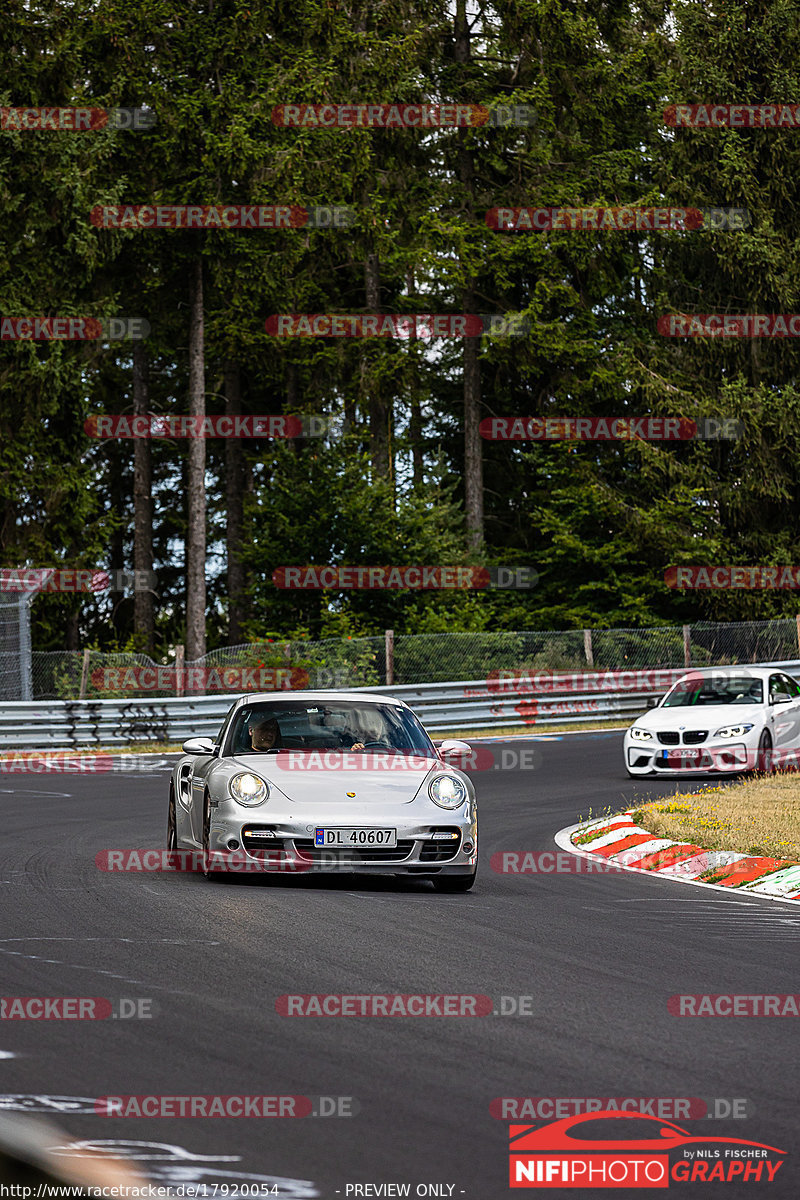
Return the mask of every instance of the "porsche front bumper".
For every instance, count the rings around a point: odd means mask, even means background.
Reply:
[[[384,812],[369,821],[333,818],[326,812],[315,814],[317,821],[293,814],[287,818],[273,812],[254,810],[249,815],[241,809],[231,812],[232,804],[226,804],[212,810],[209,846],[210,851],[236,851],[237,860],[242,854],[255,866],[260,859],[266,871],[296,871],[450,875],[473,874],[477,861],[477,821],[466,804],[462,815],[439,809],[424,821],[394,818]],[[315,829],[336,826],[396,829],[396,847],[370,846],[327,848],[315,846]]]

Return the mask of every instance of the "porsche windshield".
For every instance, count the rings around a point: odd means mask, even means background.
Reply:
[[[749,705],[763,702],[763,685],[761,680],[753,677],[744,676],[719,679],[691,679],[678,684],[666,698],[662,707],[682,707],[687,706],[698,707],[712,705]]]
[[[372,704],[357,700],[314,701],[285,700],[243,706],[234,719],[226,754],[277,752],[281,750],[367,751],[435,756],[433,744],[416,718],[408,709],[391,704]]]

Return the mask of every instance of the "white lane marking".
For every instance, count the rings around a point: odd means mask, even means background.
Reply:
[[[128,1139],[118,1140],[91,1140],[87,1139],[70,1142],[62,1146],[50,1146],[52,1153],[68,1157],[92,1157],[106,1154],[111,1157],[120,1157],[134,1161],[159,1161],[175,1159],[183,1161],[218,1162],[241,1162],[241,1155],[201,1155],[171,1144]],[[151,1153],[152,1149],[158,1151],[164,1150],[168,1153]]]
[[[66,793],[59,791],[50,791],[37,789],[9,788],[1,788],[0,793],[15,795],[25,794],[28,795],[51,796],[57,796],[71,798],[74,793]]]
[[[18,1056],[13,1052],[2,1050],[0,1050],[0,1059],[12,1059]]]
[[[147,982],[96,967],[45,958],[39,955],[22,953],[22,951],[7,949],[0,945],[0,955],[23,957],[24,959],[52,965],[62,965],[72,970],[85,971],[129,984],[161,991],[174,996],[193,995],[194,992],[171,988],[161,983]],[[180,941],[173,939],[90,938],[28,938],[0,939],[1,942],[53,941],[124,942],[122,943],[141,942],[148,944],[155,942],[172,945],[219,945],[219,942],[202,942]]]
[[[127,943],[153,944],[154,943],[174,945],[220,945],[220,941],[210,941],[198,939],[171,939],[165,938],[155,939],[151,938],[143,939],[120,937],[74,937],[70,936],[42,937],[30,937],[0,938],[0,943],[29,942],[40,941],[77,942],[109,942],[116,941]]]
[[[93,1157],[106,1153],[112,1157],[160,1164],[147,1167],[147,1175],[155,1182],[168,1185],[196,1185],[200,1182],[222,1180],[226,1181],[224,1195],[230,1200],[235,1197],[254,1195],[254,1183],[278,1187],[277,1194],[285,1200],[313,1200],[321,1194],[312,1180],[235,1171],[214,1165],[241,1162],[241,1155],[198,1155],[179,1146],[163,1143],[129,1140],[103,1140],[77,1141],[50,1148],[53,1153],[73,1157]],[[239,1190],[245,1180],[247,1185],[242,1194]]]
[[[580,857],[601,861],[615,863],[618,870],[646,876],[651,879],[662,877],[660,872],[626,865],[613,859],[595,859],[592,854],[573,844],[571,840],[573,834],[583,828],[583,823],[579,822],[557,832],[554,836],[554,842],[561,849]],[[669,881],[689,886],[715,890],[730,896],[730,889],[722,885],[708,883],[698,880],[665,876]],[[800,905],[800,901],[761,893],[748,892],[748,896],[758,895],[759,899],[771,903]]]

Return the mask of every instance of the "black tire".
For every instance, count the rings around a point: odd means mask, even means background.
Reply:
[[[167,851],[177,851],[177,838],[176,815],[174,790],[171,784],[170,788],[168,812],[167,833]]]
[[[759,742],[757,754],[756,769],[759,773],[771,774],[774,770],[772,754],[773,754],[773,745],[770,733],[765,729],[762,733]]]
[[[476,880],[477,871],[469,875],[447,875],[434,877],[432,880],[434,890],[440,893],[465,893],[471,890]]]

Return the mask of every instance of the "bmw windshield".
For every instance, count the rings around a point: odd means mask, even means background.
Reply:
[[[746,676],[739,677],[734,676],[722,679],[692,679],[681,682],[665,697],[663,708],[682,707],[696,707],[730,705],[749,705],[763,703],[763,682],[759,679]]]

